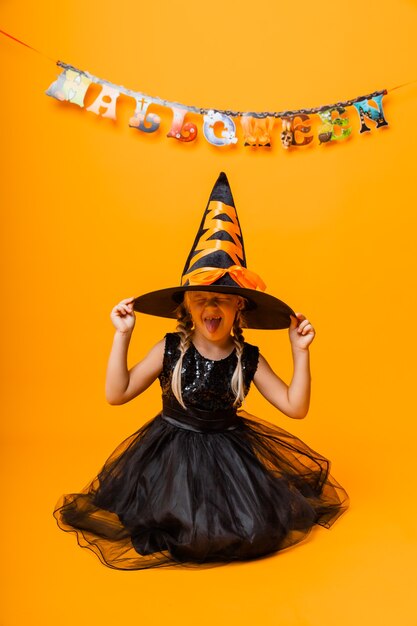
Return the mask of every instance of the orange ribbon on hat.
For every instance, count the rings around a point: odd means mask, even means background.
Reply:
[[[239,265],[233,265],[228,268],[206,267],[197,269],[183,276],[182,285],[188,281],[190,286],[201,285],[210,285],[227,273],[233,278],[238,285],[244,288],[255,289],[259,288],[261,291],[265,291],[266,286],[262,279],[255,273]]]

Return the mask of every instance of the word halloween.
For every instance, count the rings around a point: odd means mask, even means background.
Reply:
[[[106,118],[116,119],[116,103],[119,96],[123,94],[134,99],[136,103],[134,114],[130,119],[129,126],[145,133],[154,133],[160,128],[161,120],[160,116],[148,110],[153,103],[172,109],[172,124],[167,136],[185,143],[195,141],[198,134],[197,126],[184,118],[189,111],[203,116],[203,135],[210,144],[219,147],[237,143],[236,126],[233,118],[239,117],[244,139],[244,145],[254,147],[270,147],[272,142],[271,134],[277,119],[281,119],[282,125],[280,136],[282,146],[286,149],[309,145],[313,140],[309,123],[310,115],[317,115],[320,120],[317,136],[320,144],[342,141],[350,136],[352,131],[346,111],[346,107],[353,107],[359,116],[361,126],[359,133],[370,132],[365,120],[370,120],[379,128],[388,125],[383,112],[382,99],[388,90],[380,91],[348,101],[309,109],[275,112],[245,112],[204,109],[164,100],[127,89],[113,84],[59,61],[57,65],[63,68],[62,72],[47,90],[46,94],[61,101],[67,101],[82,107],[89,86],[93,83],[101,85],[102,89],[95,101],[86,110]],[[375,105],[369,104],[370,99]]]

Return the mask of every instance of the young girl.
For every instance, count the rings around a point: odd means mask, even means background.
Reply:
[[[260,393],[286,416],[302,420],[308,412],[310,393],[309,347],[316,333],[305,315],[293,312],[285,303],[260,291],[265,288],[261,279],[247,268],[240,227],[226,176],[222,172],[213,190],[199,230],[186,264],[181,286],[122,300],[110,313],[116,330],[107,369],[106,396],[109,403],[117,406],[132,400],[159,378],[163,402],[162,411],[119,445],[96,476],[81,492],[62,496],[53,513],[61,529],[77,533],[78,544],[93,551],[105,565],[118,569],[141,569],[158,566],[181,565],[200,567],[223,562],[253,559],[277,552],[302,540],[315,524],[329,528],[349,505],[347,491],[329,474],[330,462],[292,434],[240,409],[253,381]],[[244,341],[243,328],[288,328],[295,372],[288,387],[272,370],[257,347]],[[168,333],[128,372],[127,353],[135,322],[135,310],[177,319],[176,333]]]

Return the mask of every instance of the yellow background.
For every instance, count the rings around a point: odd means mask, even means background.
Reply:
[[[273,149],[215,148],[204,139],[200,119],[198,141],[188,145],[166,138],[171,117],[162,109],[161,131],[151,136],[128,127],[135,103],[121,96],[116,123],[43,94],[60,72],[52,61],[0,35],[1,62],[2,180],[2,401],[1,500],[2,626],[97,625],[122,624],[324,626],[409,626],[417,624],[414,596],[416,555],[415,440],[415,355],[416,121],[417,83],[391,92],[383,100],[389,127],[360,135],[357,111],[348,109],[354,133],[347,142],[284,151],[276,126]],[[332,460],[332,473],[351,495],[351,507],[330,531],[316,527],[304,543],[267,559],[199,571],[165,570],[122,572],[104,567],[92,553],[77,546],[74,535],[60,532],[51,513],[59,496],[85,487],[117,444],[160,410],[158,384],[125,406],[108,406],[104,393],[105,372],[113,335],[109,311],[123,298],[177,284],[212,187],[221,170],[228,174],[243,231],[249,268],[261,275],[270,292],[308,316],[318,333],[311,347],[313,392],[309,416],[304,420],[288,420],[252,390],[245,409],[287,428]],[[416,79],[417,6],[415,2],[285,3],[185,3],[35,2],[4,0],[0,10],[0,27],[40,50],[54,61],[59,59],[119,85],[183,103],[241,110],[276,110],[314,106],[354,97]],[[254,331],[245,333],[288,383],[291,378],[291,354],[287,331]],[[138,314],[129,356],[131,366],[175,323]]]

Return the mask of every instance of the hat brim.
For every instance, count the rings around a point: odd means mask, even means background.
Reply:
[[[281,329],[288,328],[291,322],[290,315],[296,316],[294,312],[287,304],[275,297],[260,291],[239,287],[215,285],[195,285],[191,286],[180,286],[154,291],[137,297],[134,301],[134,310],[146,314],[176,319],[175,310],[183,300],[185,291],[205,291],[238,295],[247,299],[248,304],[243,312],[246,323],[245,327],[253,329]]]

